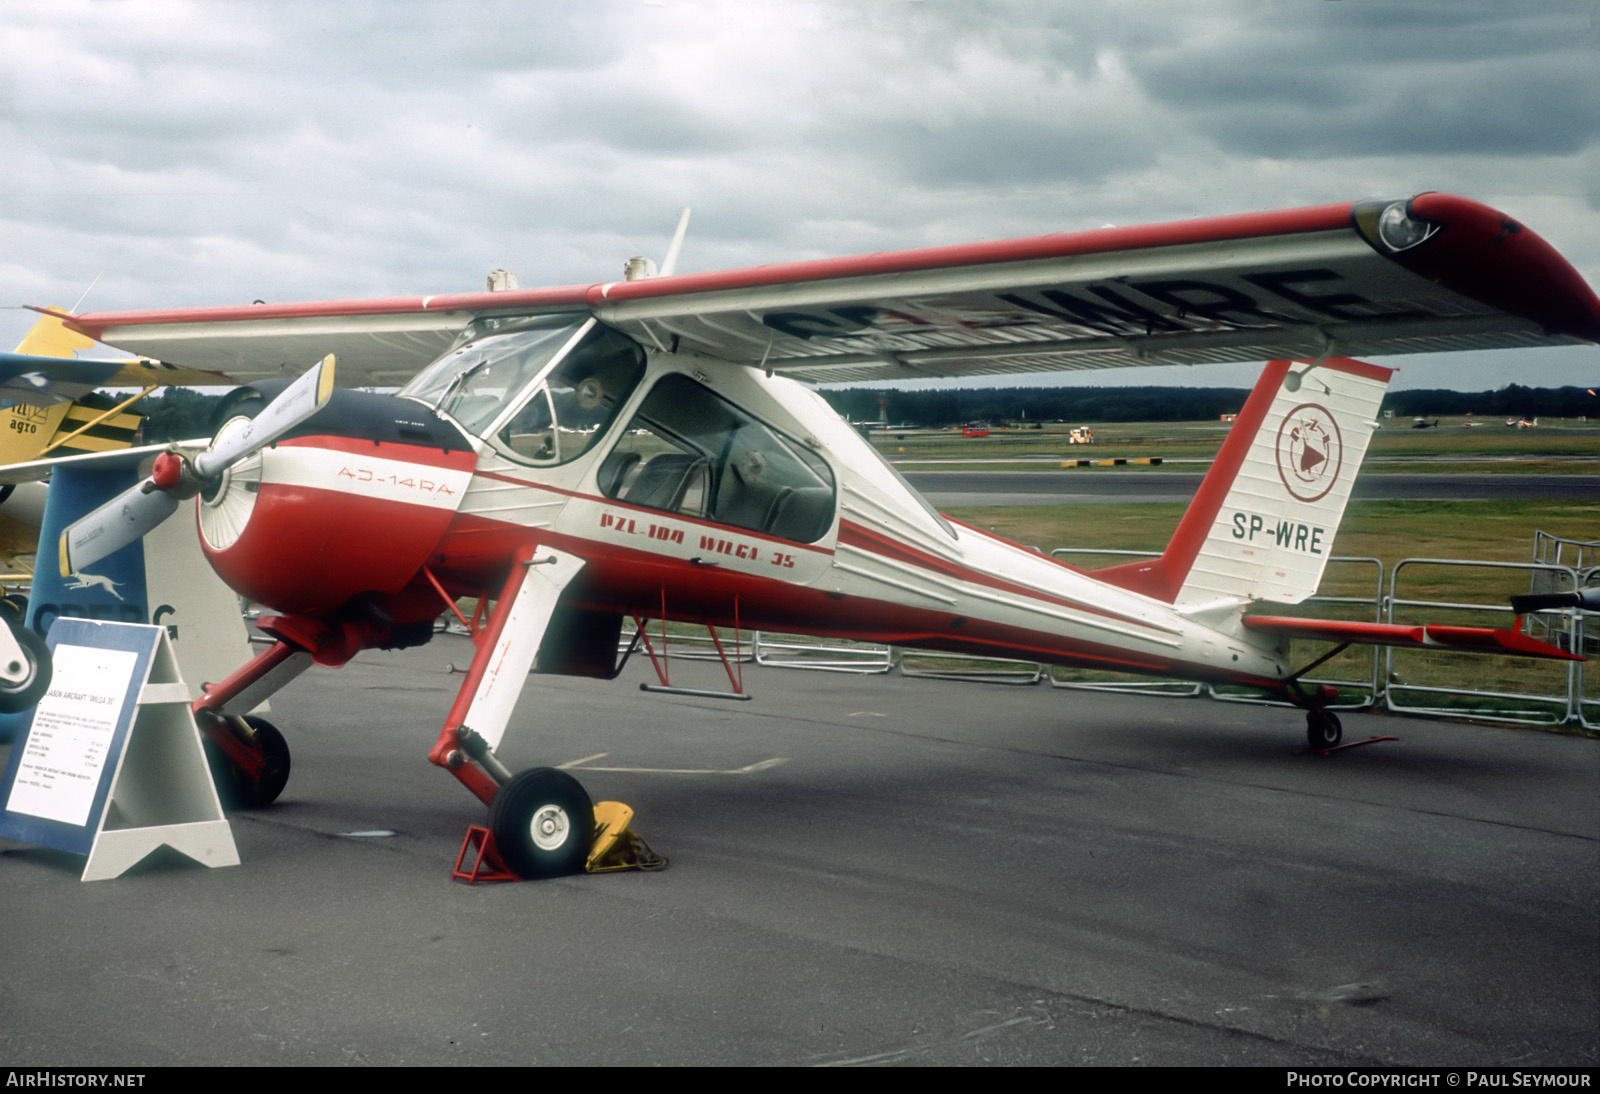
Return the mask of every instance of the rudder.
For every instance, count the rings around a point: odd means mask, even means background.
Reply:
[[[1189,608],[1222,601],[1268,600],[1296,604],[1316,593],[1357,472],[1377,423],[1376,416],[1393,370],[1348,358],[1331,358],[1318,363],[1274,361],[1267,366],[1159,562],[1124,565],[1097,572],[1097,577]]]

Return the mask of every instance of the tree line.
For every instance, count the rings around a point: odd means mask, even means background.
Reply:
[[[840,413],[853,422],[877,421],[923,428],[940,428],[972,421],[1007,422],[1064,421],[1068,423],[1213,420],[1239,412],[1249,394],[1248,388],[1137,387],[1042,387],[921,390],[863,389],[824,391],[820,393]],[[1418,389],[1387,393],[1381,408],[1397,417],[1472,415],[1491,418],[1522,417],[1574,418],[1584,416],[1600,418],[1600,398],[1579,387],[1531,388],[1513,384],[1499,390],[1471,393],[1440,389]]]
[[[931,390],[825,390],[820,393],[841,414],[854,422],[877,421],[922,428],[939,428],[971,421],[1014,422],[1064,421],[1074,424],[1101,422],[1217,420],[1221,415],[1238,413],[1249,393],[1247,388],[1145,387],[1069,387],[981,388]],[[1421,389],[1388,393],[1382,406],[1397,417],[1474,415],[1491,418],[1521,417],[1574,418],[1585,415],[1600,419],[1600,398],[1579,387],[1531,388],[1513,384],[1497,391],[1470,393],[1439,389]],[[221,424],[213,421],[225,396],[172,387],[132,408],[145,416],[144,443],[207,437]]]

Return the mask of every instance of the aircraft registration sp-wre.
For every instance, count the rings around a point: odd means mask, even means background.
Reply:
[[[438,615],[473,596],[474,659],[429,757],[484,801],[502,860],[523,877],[568,873],[584,865],[594,814],[583,787],[556,769],[509,772],[495,755],[528,671],[613,677],[625,619],[650,618],[854,638],[912,647],[1248,685],[1304,707],[1313,746],[1337,744],[1340,723],[1287,655],[1291,637],[1571,659],[1565,652],[1513,629],[1408,626],[1248,615],[1256,601],[1302,602],[1317,588],[1391,372],[1358,356],[1600,342],[1600,299],[1555,249],[1513,218],[1462,198],[1429,192],[1418,197],[674,276],[683,223],[659,274],[636,259],[631,280],[551,289],[63,317],[72,328],[117,348],[242,379],[238,410],[207,447],[165,451],[146,481],[70,527],[61,542],[63,570],[83,573],[194,498],[206,556],[231,588],[278,613],[259,624],[276,641],[194,704],[207,735],[231,760],[236,793],[265,804],[282,790],[289,759],[281,734],[245,714],[312,663],[339,667],[362,650],[426,643]],[[1269,361],[1162,557],[1086,572],[940,515],[805,384],[1241,360]],[[405,383],[396,396],[333,387],[333,356],[345,384]]]

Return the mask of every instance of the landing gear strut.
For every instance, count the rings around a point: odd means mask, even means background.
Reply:
[[[219,725],[205,735],[204,746],[214,782],[223,805],[231,809],[257,809],[272,804],[285,788],[290,772],[290,752],[284,736],[269,722],[254,715],[233,719],[234,725]],[[217,734],[232,734],[233,738],[226,747],[214,740]],[[242,758],[235,758],[233,752],[239,752]]]

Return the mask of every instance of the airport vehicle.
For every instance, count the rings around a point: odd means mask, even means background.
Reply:
[[[614,676],[625,618],[645,644],[645,616],[727,628],[754,627],[1252,685],[1304,707],[1313,746],[1337,745],[1340,722],[1286,656],[1290,637],[1571,657],[1514,629],[1416,627],[1248,614],[1256,602],[1298,603],[1315,592],[1391,371],[1351,355],[1600,342],[1600,299],[1548,244],[1506,215],[1454,196],[1412,198],[674,277],[682,224],[660,276],[635,259],[632,280],[554,289],[67,317],[70,327],[113,345],[250,379],[233,417],[205,450],[162,453],[146,481],[73,525],[62,539],[63,572],[83,569],[135,539],[194,496],[207,558],[233,589],[278,613],[259,624],[276,642],[197,702],[196,713],[261,803],[280,791],[288,755],[280,734],[244,716],[311,663],[338,667],[362,650],[425,643],[441,611],[458,611],[477,651],[430,756],[485,802],[502,859],[523,877],[564,873],[582,866],[593,813],[581,785],[555,769],[508,772],[494,754],[529,671]],[[813,390],[796,383],[1270,359],[1162,558],[1087,573],[937,514]],[[331,359],[291,383],[280,377],[323,355],[406,383],[396,396],[333,388]]]

